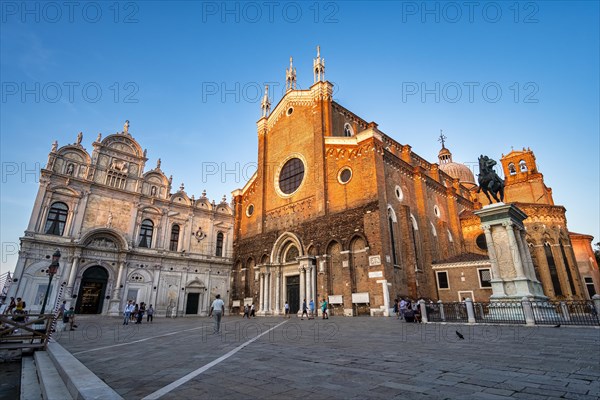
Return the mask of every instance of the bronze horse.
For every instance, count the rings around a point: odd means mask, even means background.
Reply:
[[[493,169],[497,162],[487,156],[480,155],[479,159],[479,168],[478,181],[479,185],[478,192],[483,191],[487,198],[490,204],[492,204],[491,195],[496,202],[503,202],[504,198],[504,182]]]

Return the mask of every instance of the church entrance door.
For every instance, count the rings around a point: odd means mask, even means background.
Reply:
[[[201,295],[198,293],[188,293],[187,301],[186,306],[186,314],[198,314],[199,296]]]
[[[83,314],[97,314],[101,313],[108,280],[108,273],[105,268],[97,265],[86,270],[83,275],[77,300],[76,307],[76,313]]]
[[[290,307],[290,314],[295,314],[299,311],[300,295],[300,278],[299,274],[294,276],[288,276],[286,279],[286,285],[287,301]]]

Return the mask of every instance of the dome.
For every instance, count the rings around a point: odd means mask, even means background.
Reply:
[[[460,183],[467,183],[476,184],[473,172],[470,169],[470,168],[463,164],[452,162],[448,162],[440,165],[440,169],[452,177],[458,179]]]

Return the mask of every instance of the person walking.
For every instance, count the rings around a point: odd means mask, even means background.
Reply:
[[[123,316],[124,314],[124,320],[123,325],[128,325],[130,318],[131,320],[131,315],[134,309],[134,306],[132,300],[128,300],[128,302],[125,306]]]
[[[153,322],[153,318],[154,310],[152,304],[150,304],[147,310],[147,322]]]
[[[323,317],[321,318],[325,319],[328,319],[328,309],[327,311],[328,304],[327,300],[324,298],[323,297],[323,302],[321,305],[322,313]]]
[[[252,302],[250,309],[250,316],[254,318],[255,318],[255,307],[253,303]]]
[[[249,306],[246,304],[245,303],[244,308],[243,318],[248,318],[249,320],[249,311],[250,313]]]
[[[220,294],[217,294],[215,299],[212,304],[210,309],[209,316],[210,317],[214,315],[214,329],[213,334],[217,334],[220,333],[220,327],[221,319],[224,313],[224,302],[220,298]]]
[[[66,310],[66,301],[63,301],[60,307],[59,308],[57,317],[58,319],[62,318]]]
[[[407,301],[403,298],[401,298],[399,305],[400,318],[404,318],[406,310],[407,310]]]
[[[303,320],[304,315],[306,315],[308,319],[307,305],[306,300],[307,299],[304,299],[302,305],[302,309],[301,320]]]
[[[308,317],[309,320],[314,319],[315,311],[315,304],[312,298],[309,303],[309,307],[310,313]]]
[[[284,318],[290,318],[290,312],[289,303],[286,301],[284,305],[285,314]]]
[[[12,314],[14,309],[16,308],[16,305],[15,298],[11,296],[9,304],[5,310],[4,309],[4,314]]]
[[[138,310],[137,315],[136,324],[141,324],[146,309],[145,307],[145,303],[143,302],[141,302],[139,307]]]

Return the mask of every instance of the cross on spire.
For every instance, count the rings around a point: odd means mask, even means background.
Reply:
[[[445,139],[447,139],[447,137],[443,135],[441,128],[440,130],[440,135],[438,141],[441,142],[442,146],[442,148],[445,148]]]

